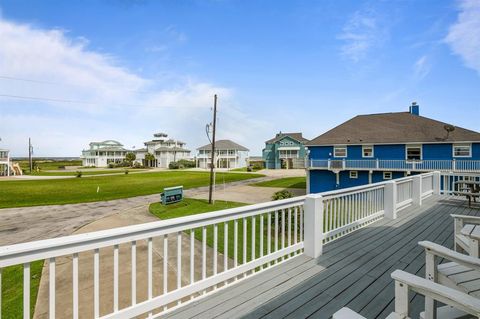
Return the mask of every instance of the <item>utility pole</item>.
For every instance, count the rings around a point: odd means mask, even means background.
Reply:
[[[32,155],[32,151],[33,151],[31,143],[31,138],[29,138],[29,163],[30,173],[32,173],[33,168]]]
[[[209,197],[209,204],[212,204],[212,198],[213,190],[214,178],[215,158],[215,143],[216,123],[217,99],[217,95],[215,93],[214,98],[213,119],[213,129],[211,145],[212,145],[211,152],[211,157],[210,176]]]

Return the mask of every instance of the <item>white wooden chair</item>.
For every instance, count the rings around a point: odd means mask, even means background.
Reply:
[[[431,281],[458,291],[458,295],[468,296],[480,303],[480,259],[457,252],[431,242],[423,241],[418,244],[425,248],[426,255],[425,278]],[[433,318],[434,309],[437,308],[433,299],[426,296],[425,303],[426,318]],[[438,258],[444,258],[444,263],[438,264]],[[455,317],[447,317],[450,318],[457,318]]]
[[[471,224],[480,225],[480,217],[475,216],[471,216],[451,214],[454,219],[454,240],[455,244],[454,245],[455,251],[460,251],[462,250],[474,256],[474,257],[478,257],[478,241],[472,239],[460,233],[462,229],[466,224]]]
[[[409,319],[409,291],[415,292],[422,295],[426,298],[446,304],[448,306],[440,308],[437,312],[437,318],[447,318],[476,317],[480,317],[480,300],[476,298],[460,292],[456,290],[408,273],[401,270],[396,270],[391,275],[395,282],[395,310],[385,319]],[[367,319],[348,308],[342,308],[333,315],[332,319]],[[433,313],[424,312],[419,316],[422,318],[435,318]]]

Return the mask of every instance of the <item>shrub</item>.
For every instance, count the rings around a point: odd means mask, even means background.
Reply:
[[[293,195],[290,191],[286,190],[283,190],[275,192],[273,196],[272,195],[272,200],[279,200],[283,199],[292,198],[293,196]]]
[[[108,164],[108,168],[115,168],[115,163],[111,162]]]
[[[129,174],[129,170],[127,169],[126,168],[124,172],[127,176]]]
[[[184,168],[195,168],[196,164],[195,165],[195,161],[185,159],[182,159],[177,161],[177,163]]]
[[[262,170],[264,167],[263,163],[255,162],[252,166],[254,167],[252,167],[254,171]]]
[[[145,167],[140,163],[138,162],[135,162],[133,166],[133,168],[137,169]]]
[[[83,175],[82,171],[76,171],[76,177],[78,178],[82,177],[82,173]]]
[[[177,169],[181,168],[179,163],[177,162],[170,162],[169,165],[169,169]]]
[[[127,162],[131,164],[136,158],[136,157],[135,153],[131,152],[127,152],[129,153],[126,153],[125,158],[125,162]]]

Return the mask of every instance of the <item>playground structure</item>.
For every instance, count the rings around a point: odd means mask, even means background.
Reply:
[[[19,164],[20,163],[15,163],[11,162],[10,153],[9,155],[9,150],[4,149],[0,149],[0,176],[14,176],[23,175],[22,170]]]

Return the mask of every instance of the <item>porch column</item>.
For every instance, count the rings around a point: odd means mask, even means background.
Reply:
[[[422,205],[422,176],[420,175],[415,175],[413,178],[412,201],[413,200],[413,205]]]
[[[309,257],[316,258],[322,255],[323,247],[323,213],[324,215],[323,198],[321,194],[311,194],[306,196],[304,204],[304,254]]]
[[[397,198],[397,186],[395,182],[396,181],[389,181],[385,183],[384,196],[384,214],[386,218],[392,219],[396,219],[397,217],[397,210],[396,206]]]

